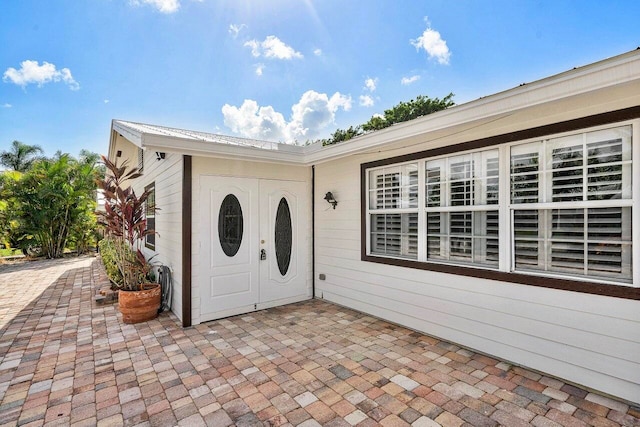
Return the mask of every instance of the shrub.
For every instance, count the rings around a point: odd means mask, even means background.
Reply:
[[[122,283],[122,275],[116,263],[116,252],[115,245],[118,243],[112,239],[106,238],[102,240],[98,244],[102,260],[108,277],[118,288]]]
[[[109,172],[104,179],[98,181],[99,188],[103,191],[105,202],[105,210],[101,216],[101,222],[110,238],[120,243],[114,245],[114,263],[120,272],[121,282],[118,286],[121,290],[132,291],[143,290],[144,284],[148,282],[149,275],[152,270],[151,258],[147,259],[141,250],[141,246],[146,236],[155,234],[154,230],[147,228],[146,211],[150,209],[157,210],[155,206],[151,207],[146,203],[151,191],[146,189],[139,197],[128,182],[142,176],[138,168],[130,168],[124,163],[120,166],[110,161],[102,155],[102,161]],[[133,256],[129,256],[131,248],[133,248]]]
[[[108,237],[106,237],[98,243],[100,253],[107,275],[116,288],[121,289],[123,286],[123,280],[121,271],[118,265],[119,253],[125,254],[125,262],[130,266],[138,263],[136,252],[124,241]],[[155,277],[152,270],[147,272],[139,272],[141,275],[140,281],[144,282],[155,282]],[[137,271],[135,269],[129,273],[133,274]]]

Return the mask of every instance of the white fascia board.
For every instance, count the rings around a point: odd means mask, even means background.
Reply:
[[[123,137],[138,147],[143,149],[143,134],[123,125],[116,120],[113,120],[112,125],[112,129],[119,133]]]
[[[463,104],[403,123],[396,124],[388,128],[357,137],[350,141],[319,149],[313,145],[309,146],[305,156],[305,163],[312,164],[323,162],[418,135],[440,130],[478,120],[503,115],[515,110],[551,102],[565,98],[640,79],[640,51],[636,50],[610,59],[569,71]]]
[[[226,144],[221,144],[209,142],[204,142],[197,140],[149,134],[144,134],[142,137],[142,146],[146,149],[153,151],[173,152],[186,155],[224,158],[265,162],[304,165],[304,157],[301,152],[292,152],[288,150],[266,150],[260,148]]]

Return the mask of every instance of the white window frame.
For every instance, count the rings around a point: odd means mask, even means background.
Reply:
[[[421,215],[420,201],[424,199],[424,189],[419,185],[423,180],[424,171],[419,168],[424,165],[424,161],[410,161],[374,168],[368,169],[366,174],[367,208],[367,234],[366,238],[367,250],[371,254],[371,223],[373,215],[398,214],[407,214],[418,213],[418,250],[417,259],[421,260],[421,250],[422,246],[421,241],[420,225],[423,218]],[[418,192],[417,203],[415,207],[381,208],[371,208],[370,196],[378,190],[370,189],[370,177],[373,173],[397,168],[400,172],[400,183],[399,190],[401,194],[400,199],[402,202],[402,192],[403,188],[402,181],[402,166],[417,164],[418,180]],[[393,256],[377,253],[372,253],[373,256],[387,257],[401,259],[415,259],[407,256]]]
[[[448,153],[444,155],[415,159],[368,168],[364,170],[366,196],[365,227],[366,244],[363,255],[374,258],[386,258],[402,260],[406,258],[371,253],[371,215],[384,212],[370,209],[370,184],[369,179],[371,171],[399,166],[412,163],[418,163],[418,196],[419,202],[418,217],[418,258],[412,262],[430,265],[450,265],[472,269],[491,270],[519,275],[545,277],[568,280],[574,282],[587,282],[640,288],[640,119],[633,119],[532,138],[488,146],[480,149]],[[510,155],[511,147],[534,142],[559,138],[631,125],[631,176],[632,182],[630,199],[572,201],[570,208],[631,207],[631,224],[632,232],[631,241],[632,283],[600,277],[574,275],[540,271],[515,271],[514,248],[515,237],[512,233],[512,215],[514,210],[542,208],[562,209],[558,202],[540,203],[511,203]],[[425,192],[426,184],[426,162],[429,161],[497,149],[499,159],[499,203],[495,205],[499,213],[499,264],[496,268],[470,263],[451,263],[444,261],[427,260]],[[540,192],[546,192],[548,185],[540,185]],[[394,213],[416,210],[394,209]],[[475,206],[471,205],[464,210],[474,210]]]

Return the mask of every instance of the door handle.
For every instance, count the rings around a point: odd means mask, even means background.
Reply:
[[[261,249],[260,254],[260,260],[266,260],[266,253],[265,249]]]

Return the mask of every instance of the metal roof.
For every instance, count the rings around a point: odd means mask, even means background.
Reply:
[[[128,129],[141,135],[154,135],[199,141],[207,143],[223,144],[247,147],[259,148],[264,150],[293,151],[302,151],[303,147],[292,144],[288,144],[261,140],[238,137],[190,130],[147,124],[133,122],[121,120],[114,120],[114,125],[119,125]]]

